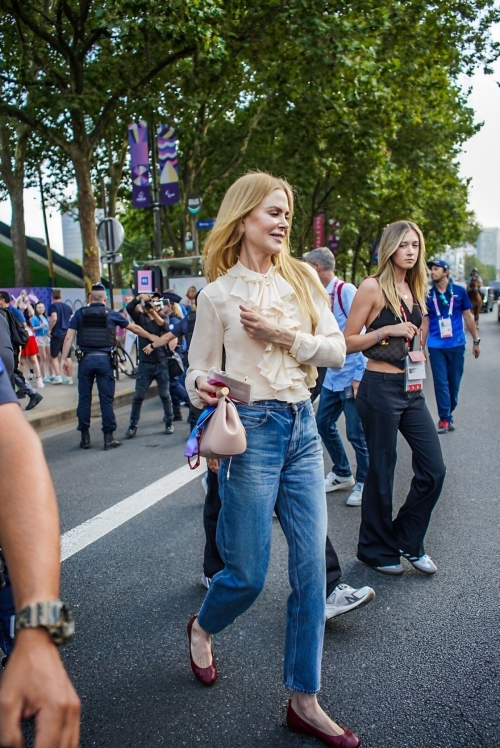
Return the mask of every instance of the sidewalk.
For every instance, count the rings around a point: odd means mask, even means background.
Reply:
[[[37,390],[43,397],[43,401],[33,409],[24,413],[36,431],[41,431],[45,429],[54,427],[67,422],[76,421],[76,409],[78,400],[77,387],[77,377],[78,365],[73,362],[73,385],[59,385],[45,384],[43,389]],[[135,386],[135,380],[120,374],[120,380],[116,382],[114,405],[115,409],[132,403]],[[100,417],[100,408],[96,385],[94,385],[92,403],[92,417]],[[157,385],[153,384],[146,394],[145,399],[157,396]],[[28,402],[28,398],[20,400],[20,404],[23,410]]]

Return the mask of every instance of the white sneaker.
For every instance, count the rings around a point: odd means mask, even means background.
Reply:
[[[203,586],[207,589],[208,589],[211,583],[212,579],[208,577],[207,577],[203,572],[201,581]]]
[[[365,483],[357,482],[349,496],[346,501],[346,506],[360,506],[362,503],[362,496],[364,485]]]
[[[40,377],[36,379],[36,384],[34,385],[38,388],[44,388],[44,383],[41,377]]]
[[[376,596],[375,592],[372,588],[367,586],[357,589],[353,588],[346,584],[341,583],[337,585],[326,601],[326,620],[328,620],[365,605],[372,601]]]
[[[62,384],[69,385],[73,385],[73,378],[64,376],[63,378],[62,376]]]
[[[411,556],[401,551],[400,551],[405,558],[410,561],[414,568],[423,573],[429,575],[431,575],[437,572],[437,567],[429,556],[426,554],[420,557]]]
[[[352,475],[348,477],[342,477],[338,476],[333,472],[329,472],[325,479],[325,492],[331,492],[336,490],[343,489],[351,487],[355,485],[355,480]]]
[[[54,376],[52,379],[51,383],[55,385],[58,385],[63,383],[62,377],[60,376]]]

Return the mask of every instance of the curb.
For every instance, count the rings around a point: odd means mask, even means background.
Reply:
[[[30,424],[37,432],[76,420],[76,405],[64,408],[54,408],[44,411],[39,414],[33,413],[26,414]],[[113,408],[119,408],[131,404],[133,399],[135,388],[128,388],[120,390],[115,396],[113,403]],[[92,418],[96,418],[100,417],[100,407],[98,395],[94,394],[92,398],[91,413]],[[156,383],[147,390],[144,400],[158,396],[158,389]]]

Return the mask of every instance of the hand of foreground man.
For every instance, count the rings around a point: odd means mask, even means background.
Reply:
[[[23,748],[24,744],[20,724],[21,720],[34,717],[36,732],[34,748],[77,748],[79,744],[80,718],[80,702],[63,665],[57,648],[50,640],[47,633],[41,629],[22,630],[17,634],[15,646],[0,683],[0,748]]]

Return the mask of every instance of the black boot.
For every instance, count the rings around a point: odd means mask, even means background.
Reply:
[[[167,423],[167,421],[165,424],[164,433],[168,435],[173,434],[174,432],[174,427],[171,423]]]
[[[130,424],[126,432],[125,437],[128,439],[134,438],[137,432],[137,426],[132,424]]]
[[[41,394],[37,393],[33,393],[33,394],[29,396],[29,402],[25,409],[27,411],[32,409],[38,405],[42,400],[43,398]]]
[[[122,443],[114,438],[113,432],[104,433],[104,449],[105,451],[121,446]]]
[[[173,408],[173,421],[182,421],[183,419],[180,405],[174,405]]]
[[[79,446],[83,449],[87,449],[91,447],[90,436],[89,430],[83,430],[85,431],[81,431],[81,439],[80,444]]]

